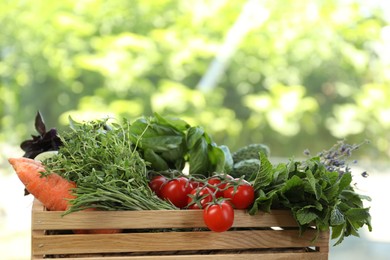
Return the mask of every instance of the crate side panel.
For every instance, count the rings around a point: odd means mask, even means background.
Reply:
[[[38,220],[36,219],[40,217],[35,214],[38,212],[43,212],[45,209],[41,203],[38,200],[34,199],[33,202],[31,214],[31,219],[32,223]],[[38,236],[45,236],[45,231],[42,229],[35,229],[33,224],[31,227],[31,232],[32,238]],[[44,255],[42,254],[34,254],[32,250],[31,252],[31,259],[33,260],[44,259]],[[31,248],[33,248],[33,239],[31,239]]]
[[[310,246],[321,247],[328,243],[325,236],[320,235],[320,237],[314,244],[311,241],[315,234],[315,230],[306,231],[303,236],[299,236],[298,230],[252,230],[248,231],[230,231],[219,233],[209,231],[203,232],[170,232],[148,233],[140,233],[101,235],[63,235],[41,236],[33,237],[33,254],[60,254],[83,253],[143,252],[185,250],[206,250],[241,249],[264,248],[279,248],[306,247]]]
[[[160,211],[117,211],[103,212],[105,211],[77,212],[63,216],[63,212],[38,212],[36,220],[32,225],[37,229],[56,230],[79,229],[137,229],[168,228],[205,227],[201,213],[197,211],[187,212],[191,214],[182,214],[178,211],[170,211],[162,210]]]
[[[300,253],[290,252],[286,251],[288,252],[257,253],[217,254],[210,254],[178,255],[149,256],[130,256],[100,257],[80,257],[74,258],[70,257],[65,259],[70,260],[131,260],[145,260],[149,259],[170,260],[174,260],[178,259],[185,260],[218,260],[222,259],[227,260],[256,260],[260,259],[265,260],[314,260],[328,260],[328,254],[324,253],[315,252],[305,253],[306,252]]]
[[[34,230],[61,230],[84,229],[123,229],[166,228],[188,228],[205,227],[202,214],[202,210],[160,210],[156,211],[152,210],[144,211],[91,211],[75,212],[64,216],[63,212],[49,211],[45,211],[43,207],[39,207],[39,201],[37,207],[33,209],[34,218],[32,220],[32,226]],[[275,210],[270,213],[261,212],[253,216],[242,210],[236,210],[233,227],[296,227],[297,224],[290,211],[286,210]]]

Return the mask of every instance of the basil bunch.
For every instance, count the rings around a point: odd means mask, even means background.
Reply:
[[[150,163],[153,170],[160,171],[171,169],[179,170],[180,171],[184,169],[186,163],[188,163],[189,169],[189,174],[193,176],[200,175],[208,177],[214,172],[222,172],[227,173],[231,172],[233,165],[233,161],[232,156],[228,147],[223,145],[218,145],[212,140],[211,136],[206,133],[202,127],[198,126],[191,126],[183,120],[176,118],[163,117],[156,113],[151,117],[143,117],[133,122],[129,127],[130,137],[133,143],[137,143],[137,149],[144,159]]]

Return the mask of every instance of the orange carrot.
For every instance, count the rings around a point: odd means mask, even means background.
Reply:
[[[42,176],[40,172],[45,172],[43,165],[38,161],[27,158],[10,158],[9,162],[13,167],[19,178],[29,192],[45,206],[48,210],[57,211],[62,211],[67,210],[70,205],[68,200],[76,197],[70,191],[76,187],[75,182],[71,182],[54,173],[52,173],[46,176]]]
[[[68,199],[74,199],[75,197],[71,192],[72,189],[76,188],[76,184],[67,180],[55,173],[52,173],[46,176],[42,176],[40,172],[45,172],[45,169],[41,163],[42,162],[23,157],[21,158],[9,158],[8,161],[12,165],[20,180],[25,186],[25,188],[49,210],[54,211],[66,211],[70,206]],[[119,233],[123,230],[117,229],[99,229],[95,230],[75,230],[74,233],[79,234],[106,234]]]

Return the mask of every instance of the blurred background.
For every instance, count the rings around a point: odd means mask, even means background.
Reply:
[[[182,118],[192,125],[202,125],[218,144],[227,144],[232,151],[252,142],[268,144],[273,158],[301,157],[305,148],[315,153],[329,148],[340,139],[346,139],[348,143],[370,142],[355,153],[352,159],[357,159],[356,180],[362,192],[372,197],[373,233],[362,231],[362,238],[347,238],[343,244],[331,249],[330,259],[343,259],[347,256],[357,259],[385,259],[385,252],[390,250],[390,226],[387,214],[381,207],[388,204],[386,198],[390,172],[390,5],[386,0],[303,0],[299,1],[241,0],[163,0],[155,1],[125,0],[34,1],[20,0],[1,0],[0,5],[0,195],[0,250],[6,259],[29,259],[29,215],[32,198],[23,196],[23,188],[15,177],[7,162],[7,157],[23,155],[18,145],[35,133],[34,118],[37,111],[41,111],[47,126],[60,130],[67,125],[69,115],[78,120],[98,118],[109,116],[132,119],[155,112]],[[371,175],[365,179],[359,177],[363,170]]]

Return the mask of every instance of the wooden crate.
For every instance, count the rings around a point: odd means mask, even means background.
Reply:
[[[76,212],[63,217],[61,212],[46,211],[40,202],[35,199],[32,211],[32,259],[66,258],[79,260],[83,259],[94,260],[98,259],[115,260],[122,260],[161,259],[165,260],[182,259],[203,259],[208,260],[225,259],[301,259],[328,259],[329,243],[329,232],[322,232],[316,242],[311,242],[316,230],[309,230],[300,237],[296,222],[289,211],[275,210],[270,214],[266,213],[260,213],[254,217],[240,210],[235,210],[235,221],[232,229],[226,232],[218,233],[207,230],[203,222],[201,210],[184,210],[138,211],[102,211]],[[113,234],[73,234],[70,230],[85,229],[105,229],[117,228],[125,229],[125,233]]]

